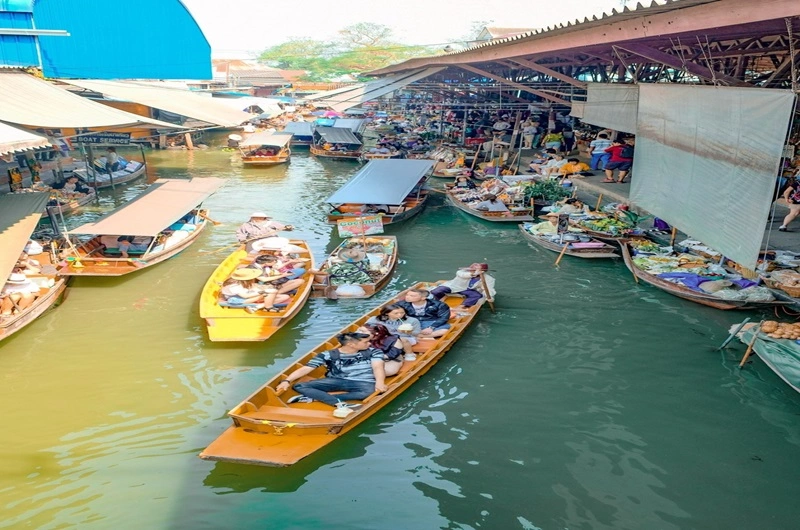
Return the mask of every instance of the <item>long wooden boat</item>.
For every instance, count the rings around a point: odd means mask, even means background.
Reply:
[[[330,255],[320,267],[319,274],[315,274],[312,296],[317,297],[326,296],[333,299],[346,298],[364,299],[372,296],[388,284],[397,262],[398,247],[396,236],[374,235],[364,238],[358,237],[342,242]],[[373,281],[366,283],[355,284],[363,290],[363,295],[351,295],[345,296],[337,293],[337,286],[331,282],[330,273],[330,268],[334,263],[342,261],[341,253],[350,249],[363,252]]]
[[[429,195],[427,190],[422,189],[416,193],[405,198],[400,205],[394,206],[389,206],[389,211],[381,216],[381,220],[384,226],[399,223],[405,221],[421,212],[425,205]],[[349,203],[336,206],[327,216],[327,222],[331,224],[335,224],[339,221],[345,219],[356,219],[360,213],[364,213],[365,204],[355,204]]]
[[[292,136],[291,134],[261,132],[252,134],[239,143],[242,164],[247,167],[268,167],[289,162],[291,155],[291,151],[289,147]]]
[[[207,225],[207,210],[197,208],[199,204],[225,182],[217,177],[187,180],[158,180],[140,196],[98,219],[71,230],[66,235],[69,244],[62,246],[62,259],[57,272],[64,276],[122,276],[160,263],[176,255],[196,241]],[[132,236],[138,248],[129,250],[124,258],[118,247],[120,236]],[[71,241],[74,235],[92,235],[90,239],[76,244]]]
[[[360,160],[362,153],[362,142],[349,127],[340,127],[322,126],[315,128],[313,132],[314,142],[310,147],[311,154],[318,157],[333,159],[352,160]],[[322,147],[327,144],[334,148],[327,150]],[[344,149],[336,149],[337,146],[346,148]]]
[[[323,158],[349,160],[360,160],[362,153],[361,149],[341,151],[326,150],[313,145],[311,145],[310,150],[311,154]]]
[[[66,214],[71,213],[98,199],[94,189],[91,187],[89,193],[83,194],[82,196],[65,198],[52,192],[51,199],[57,201],[58,205],[48,206],[47,208],[49,212],[50,207],[60,214]]]
[[[291,389],[280,395],[275,388],[289,374],[306,363],[318,353],[335,348],[338,344],[334,337],[340,333],[355,330],[370,317],[378,314],[383,307],[403,298],[406,291],[358,319],[290,365],[229,412],[233,424],[200,454],[202,459],[271,466],[289,466],[317,451],[348,432],[386,406],[428,371],[454,344],[473,320],[485,300],[451,318],[451,327],[445,336],[435,339],[422,339],[413,347],[418,357],[413,361],[405,361],[399,373],[386,379],[388,390],[381,394],[375,393],[362,401],[362,406],[344,419],[333,417],[331,407],[318,402],[287,404],[286,400],[297,394]],[[461,297],[448,296],[443,300],[452,307],[461,304]],[[324,366],[308,375],[304,380],[323,377]],[[415,288],[431,288],[437,284],[416,284]]]
[[[391,159],[402,158],[402,151],[395,151],[388,153],[376,153],[362,152],[362,159],[367,161],[372,160],[382,160]]]
[[[645,237],[644,235],[634,234],[615,234],[608,232],[593,230],[580,223],[578,220],[570,219],[570,225],[578,228],[586,234],[592,237],[608,243],[618,244],[624,240],[643,238]]]
[[[551,241],[548,236],[532,234],[527,228],[528,224],[524,223],[519,225],[520,230],[526,239],[545,249],[558,253],[563,251],[565,255],[581,258],[611,258],[618,257],[615,247],[594,238],[589,242],[591,246],[580,243],[567,243],[567,249],[564,251],[562,244]]]
[[[757,324],[753,323],[744,323],[742,330],[737,334],[737,338],[745,345],[753,344],[753,350],[771,370],[794,390],[800,393],[800,346],[794,340],[773,338],[758,329]],[[732,334],[739,325],[734,325],[731,329]],[[754,332],[758,334],[754,341]]]
[[[285,308],[276,308],[272,312],[260,311],[250,314],[243,308],[224,307],[219,304],[222,285],[236,269],[251,264],[258,255],[275,253],[270,250],[261,250],[249,255],[242,245],[224,260],[215,270],[204,285],[200,299],[200,316],[205,322],[209,338],[212,342],[238,342],[267,340],[292,319],[302,309],[310,295],[314,278],[311,272],[305,272],[303,286],[299,288]],[[307,271],[314,268],[313,256],[307,243],[302,240],[289,240],[290,244],[303,249],[296,254],[309,259]]]
[[[627,241],[621,240],[620,245],[621,253],[626,266],[634,275],[637,279],[675,296],[703,305],[723,310],[764,308],[787,304],[787,302],[778,300],[769,302],[752,302],[744,300],[725,300],[707,293],[695,291],[679,284],[673,283],[645,271],[636,266],[633,262],[632,256]]]
[[[449,201],[458,209],[481,219],[492,222],[512,222],[516,223],[524,221],[533,221],[534,217],[531,208],[517,208],[519,209],[510,208],[508,213],[511,215],[503,215],[507,212],[486,212],[473,209],[467,204],[463,202],[454,194],[452,190],[446,190],[445,193]]]
[[[96,189],[103,189],[128,183],[141,177],[146,174],[146,164],[141,164],[137,169],[130,171],[123,169],[116,171],[110,176],[106,173],[102,173],[92,168],[91,167],[88,171],[84,168],[75,169],[73,172],[87,183],[87,185]]]

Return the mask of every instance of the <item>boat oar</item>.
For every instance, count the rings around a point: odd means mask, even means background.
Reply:
[[[725,348],[751,319],[748,316],[744,321],[739,324],[736,328],[716,351],[720,351]]]
[[[493,303],[494,301],[489,291],[487,283],[485,279],[483,271],[481,271],[479,275],[480,275],[481,284],[488,303],[490,307],[491,312],[495,314],[495,308]]]
[[[228,245],[212,251],[202,251],[199,253],[208,254],[214,254],[230,248],[235,246],[239,246],[245,244],[246,242],[242,243],[240,242],[236,242],[236,243]]]
[[[557,267],[565,254],[568,248],[570,242],[566,242],[563,247],[554,265],[555,266]]]
[[[738,367],[740,370],[747,361],[753,350],[755,342],[757,338],[764,320],[763,319],[760,323],[753,328],[753,336]]]
[[[220,222],[212,219],[205,214],[201,212],[198,212],[198,216],[210,222],[215,226],[220,226],[218,225],[224,224]]]

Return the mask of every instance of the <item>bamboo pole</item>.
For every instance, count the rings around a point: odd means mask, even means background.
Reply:
[[[754,344],[757,338],[760,331],[762,324],[764,323],[763,319],[760,323],[753,328],[753,337],[748,345],[748,347],[741,361],[738,366],[739,369],[743,368],[753,350]]]
[[[565,254],[567,249],[568,249],[569,243],[570,242],[566,242],[563,247],[554,265],[555,266],[557,267]]]
[[[599,211],[602,199],[603,199],[603,194],[601,193],[598,198],[595,208],[595,211]]]
[[[749,316],[744,321],[740,323],[737,327],[728,337],[723,343],[720,347],[718,347],[716,351],[720,351],[726,347],[735,337],[750,320],[751,320]]]

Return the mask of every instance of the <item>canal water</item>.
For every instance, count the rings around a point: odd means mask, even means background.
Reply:
[[[359,168],[350,162],[325,162],[298,153],[285,168],[243,170],[235,154],[218,150],[150,152],[148,160],[160,177],[223,176],[228,184],[205,203],[222,226],[210,227],[197,243],[174,259],[122,279],[84,278],[73,282],[65,303],[0,345],[0,527],[5,528],[356,528],[621,529],[798,528],[800,398],[757,359],[740,372],[741,343],[718,353],[729,326],[746,315],[704,308],[635,283],[620,261],[589,262],[567,258],[555,269],[555,254],[532,248],[513,225],[497,226],[464,215],[435,195],[423,214],[389,231],[398,237],[401,260],[391,284],[373,300],[347,301],[312,300],[288,326],[264,344],[211,344],[198,316],[198,297],[205,280],[224,257],[238,225],[257,209],[296,226],[295,236],[308,240],[318,261],[339,242],[324,221],[324,199]],[[354,431],[292,468],[278,469],[201,461],[196,455],[231,423],[225,413],[264,381],[357,316],[413,282],[452,277],[457,267],[486,260],[498,281],[497,314],[485,308],[465,335],[421,381]],[[105,193],[101,202],[69,220],[73,225],[135,195],[144,188],[140,183]]]

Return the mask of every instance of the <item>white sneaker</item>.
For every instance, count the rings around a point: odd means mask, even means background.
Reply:
[[[417,358],[416,354],[412,353],[406,353],[404,356],[404,360],[407,361],[412,362],[410,361],[415,361]]]
[[[336,404],[336,408],[333,412],[333,416],[339,418],[345,418],[352,414],[357,409],[362,406],[359,404],[349,404],[344,402],[340,402]]]

